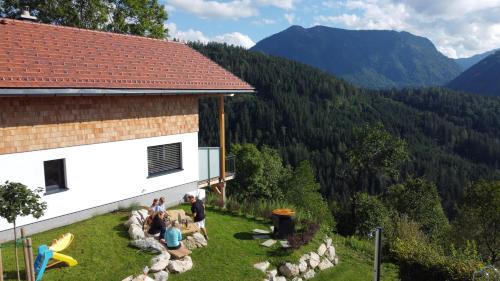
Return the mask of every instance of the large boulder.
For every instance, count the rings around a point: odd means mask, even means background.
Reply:
[[[327,258],[324,258],[320,263],[318,266],[319,270],[324,270],[330,268],[334,266]]]
[[[182,259],[178,260],[171,260],[167,267],[170,272],[173,273],[182,273],[192,269],[193,265],[193,264],[192,260],[190,256],[187,256]]]
[[[122,280],[123,281],[133,281],[134,277],[135,276],[131,275]]]
[[[332,262],[333,262],[336,255],[336,253],[335,249],[333,245],[329,246],[328,246],[325,254],[327,259],[331,261]]]
[[[328,247],[332,246],[332,242],[333,242],[331,238],[327,237],[324,239],[324,241],[325,243],[327,247]]]
[[[170,261],[170,255],[168,252],[159,255],[151,259],[151,266],[150,268],[151,272],[158,272],[164,270],[168,265]]]
[[[146,274],[142,274],[138,276],[133,279],[133,281],[155,281],[155,280],[151,278],[147,275]]]
[[[278,273],[276,269],[271,270],[267,271],[267,279],[271,280],[275,280],[273,279],[277,276],[277,272]]]
[[[308,254],[304,254],[300,257],[299,261],[301,262],[303,261],[307,262],[310,258],[310,255]]]
[[[132,211],[130,216],[132,219],[132,217],[136,218],[136,220],[140,223],[138,224],[143,225],[145,220],[147,216],[143,218],[143,217],[140,211],[139,210],[136,210]]]
[[[270,265],[271,264],[267,261],[265,261],[263,262],[257,263],[253,265],[253,267],[265,273],[269,267]]]
[[[320,257],[322,257],[325,253],[327,249],[327,247],[323,242],[318,248],[317,252]]]
[[[137,212],[142,220],[144,222],[149,215],[149,211],[146,209],[141,209],[137,211]]]
[[[184,242],[185,247],[189,250],[193,250],[193,249],[197,248],[196,240],[195,240],[193,236],[187,236],[185,241]]]
[[[292,281],[302,281],[302,278],[298,277],[295,277],[290,280]]]
[[[309,269],[308,271],[303,274],[302,278],[306,280],[311,279],[315,277],[315,271],[313,269]]]
[[[134,240],[129,243],[130,246],[140,249],[140,250],[149,251],[156,253],[165,253],[166,249],[164,245],[159,242],[159,241],[152,237],[147,237],[149,238]]]
[[[312,251],[309,255],[310,257],[308,261],[309,267],[311,267],[313,269],[317,267],[319,265],[320,261],[320,257],[317,253],[313,252]]]
[[[130,228],[131,225],[134,224],[138,226],[142,226],[141,222],[140,222],[136,216],[130,216],[128,220],[124,223],[124,225],[126,228]]]
[[[284,276],[288,278],[291,278],[295,276],[299,275],[299,266],[295,264],[290,263],[286,263],[279,267],[279,269],[280,273]]]
[[[169,276],[169,273],[166,271],[160,271],[154,274],[155,281],[167,281]]]
[[[275,281],[287,281],[286,278],[287,277],[281,276],[277,276],[272,280]]]
[[[187,216],[184,210],[180,209],[175,209],[177,210],[167,210],[166,212],[168,217],[172,220],[178,220],[179,218],[182,220],[187,220],[188,222],[192,222],[193,220],[191,217]]]
[[[193,234],[193,237],[196,243],[197,247],[203,247],[207,246],[207,241],[203,235],[201,233],[197,232]]]
[[[134,240],[143,239],[145,238],[145,234],[142,228],[142,227],[139,226],[135,224],[131,224],[128,231],[130,238]]]
[[[307,271],[308,267],[307,262],[305,261],[300,261],[298,265],[299,271],[301,273],[303,273]]]

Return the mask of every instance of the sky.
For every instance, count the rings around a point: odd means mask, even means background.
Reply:
[[[429,38],[443,54],[453,58],[470,56],[500,47],[500,0],[161,0],[170,16],[165,25],[169,30],[169,36],[184,41],[221,42],[250,48],[257,42],[287,28],[292,25],[300,25],[307,28],[318,25],[349,29],[378,29],[404,31]]]

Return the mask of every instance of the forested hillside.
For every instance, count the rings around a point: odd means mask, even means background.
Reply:
[[[403,177],[423,175],[437,183],[446,210],[452,214],[454,202],[460,197],[465,184],[480,178],[491,179],[500,179],[500,99],[473,96],[440,89],[368,92],[311,67],[287,60],[218,44],[200,45],[194,44],[195,48],[256,87],[257,94],[227,99],[226,110],[228,118],[227,137],[230,144],[247,142],[270,146],[279,149],[286,163],[294,165],[307,158],[314,164],[324,195],[329,198],[341,198],[350,191],[339,177],[339,173],[345,165],[346,153],[352,142],[353,128],[369,123],[382,122],[391,133],[405,139],[409,144],[411,159],[404,166],[402,173]],[[215,100],[207,99],[200,103],[200,133],[201,145],[214,145],[218,144]],[[370,183],[370,192],[377,193],[389,184],[376,179],[368,179]]]
[[[500,96],[500,84],[499,80],[500,76],[500,51],[497,52],[487,57],[468,69],[455,79],[448,84],[449,87],[453,89],[464,91],[472,93],[477,93],[487,95]]]
[[[495,49],[483,53],[477,54],[473,56],[464,58],[460,58],[456,59],[455,60],[460,67],[464,71],[468,69],[490,55],[494,54],[495,52],[500,50],[500,49]]]
[[[298,26],[293,26],[285,30],[260,41],[251,49],[257,51],[289,59],[322,69],[329,73],[345,79],[357,85],[370,88],[415,87],[444,85],[460,74],[462,70],[456,62],[440,53],[429,39],[417,36],[407,32],[400,32],[388,30],[349,30],[320,26],[305,28]]]

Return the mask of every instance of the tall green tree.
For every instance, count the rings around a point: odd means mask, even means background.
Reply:
[[[4,185],[0,185],[0,217],[5,218],[7,222],[13,224],[14,237],[17,241],[16,219],[20,216],[27,216],[31,215],[35,218],[40,218],[44,213],[47,207],[46,203],[41,201],[40,193],[42,192],[42,188],[39,188],[33,191],[26,186],[20,183],[6,181]],[[18,281],[19,279],[20,281],[18,254],[17,247],[17,242],[15,247],[16,265]]]
[[[380,226],[386,231],[390,228],[390,224],[389,213],[387,209],[377,196],[372,196],[365,192],[359,192],[354,195],[353,201],[354,221],[353,220],[354,233],[362,237],[368,235],[374,229]]]
[[[405,215],[412,220],[420,224],[422,231],[434,240],[442,238],[446,235],[449,228],[449,222],[443,210],[435,184],[421,178],[407,180],[406,183],[389,186],[383,197],[386,206],[400,214]]]
[[[24,7],[29,7],[32,14],[37,17],[39,21],[46,23],[90,29],[145,36],[155,38],[166,38],[168,34],[168,30],[163,26],[168,17],[164,5],[159,4],[158,0],[16,0],[5,0],[0,2],[0,12],[3,16],[11,18],[17,18]]]
[[[242,145],[233,145],[231,151],[235,155],[237,171],[235,179],[229,183],[228,191],[228,195],[240,199],[250,199],[254,200],[263,199],[271,199],[278,200],[283,199],[284,196],[281,188],[286,179],[290,176],[290,168],[283,165],[282,160],[276,150],[264,147],[260,150],[253,144],[244,144]]]
[[[473,240],[477,241],[480,254],[482,254],[485,260],[495,263],[500,260],[500,181],[491,182],[481,181],[467,187],[464,196],[459,205],[459,216],[457,220],[454,224],[454,232],[460,234],[458,237],[464,245],[467,240]]]
[[[400,138],[392,135],[385,129],[382,123],[376,123],[376,124],[359,127],[354,130],[354,142],[352,147],[348,152],[348,164],[345,174],[352,189],[363,191],[370,191],[372,194],[380,192],[380,184],[373,180],[392,179],[398,177],[401,165],[408,157],[408,151],[406,142]]]
[[[292,175],[283,188],[283,192],[285,193],[285,201],[301,209],[314,221],[325,224],[328,226],[334,226],[333,218],[329,210],[327,203],[320,192],[320,187],[316,180],[312,166],[308,161],[303,161],[295,168]]]

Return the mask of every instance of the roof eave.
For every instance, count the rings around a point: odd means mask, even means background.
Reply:
[[[255,89],[114,89],[92,88],[0,88],[0,96],[4,97],[8,96],[12,97],[17,96],[114,96],[129,95],[133,96],[156,95],[221,95],[242,94],[255,93]]]

